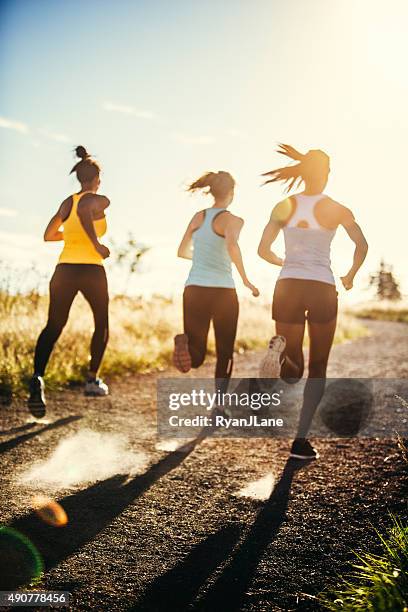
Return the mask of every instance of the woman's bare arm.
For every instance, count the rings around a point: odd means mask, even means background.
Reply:
[[[276,239],[280,231],[282,226],[276,221],[271,218],[263,232],[261,240],[258,247],[258,255],[263,259],[269,263],[279,266],[283,266],[283,259],[277,256],[271,249],[272,245]]]
[[[259,297],[259,291],[249,280],[246,274],[245,267],[243,262],[242,255],[238,240],[244,223],[243,219],[239,218],[234,215],[230,215],[225,229],[225,239],[227,248],[232,262],[233,262],[237,269],[245,286],[250,289],[254,297]]]
[[[59,241],[63,240],[63,233],[60,229],[63,223],[63,220],[61,214],[61,206],[57,213],[52,217],[47,226],[44,233],[44,241]]]
[[[200,226],[202,222],[203,218],[203,211],[196,213],[189,223],[181,241],[177,252],[177,256],[184,259],[192,260],[192,238],[193,234]]]
[[[352,241],[354,242],[355,246],[353,257],[353,262],[348,272],[341,279],[346,290],[350,290],[353,286],[354,279],[358,271],[361,267],[366,257],[368,250],[368,244],[360,227],[356,222],[353,215],[350,210],[342,206],[342,211],[340,223],[344,228]]]
[[[63,231],[60,230],[65,220],[69,214],[71,209],[72,203],[72,198],[71,196],[64,200],[61,204],[56,214],[52,217],[47,226],[44,233],[44,241],[59,241],[63,240]]]
[[[291,198],[287,198],[277,204],[276,204],[272,211],[270,218],[263,232],[258,248],[258,255],[263,259],[269,263],[279,266],[283,266],[283,259],[274,252],[272,251],[271,246],[275,241],[280,231],[285,225],[291,216],[293,209]]]

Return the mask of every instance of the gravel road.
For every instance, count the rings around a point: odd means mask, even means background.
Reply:
[[[77,389],[70,389],[51,396],[46,421],[32,423],[22,402],[3,408],[0,442],[2,521],[29,538],[43,558],[44,572],[36,588],[69,591],[73,594],[72,610],[182,612],[186,610],[230,611],[318,610],[315,596],[345,570],[354,550],[377,550],[374,529],[389,525],[387,510],[406,512],[406,477],[393,439],[315,439],[321,459],[301,467],[286,460],[290,442],[284,439],[219,439],[208,437],[172,450],[156,439],[155,403],[157,374],[127,376],[111,383],[112,395],[104,400],[85,399]],[[345,376],[408,378],[408,324],[366,322],[372,335],[333,348],[329,371],[331,378]],[[57,528],[44,523],[31,509],[32,495],[40,493],[56,498],[68,514],[68,525]],[[259,353],[237,355],[235,376],[254,376],[260,357]],[[0,569],[14,569],[12,563],[18,563],[0,548]],[[200,369],[200,377],[212,376],[212,362]],[[90,482],[83,482],[83,465],[93,474]],[[19,586],[6,581],[4,570],[0,589]],[[158,376],[176,376],[172,370]]]

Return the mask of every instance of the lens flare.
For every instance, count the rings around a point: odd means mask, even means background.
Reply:
[[[286,199],[277,204],[273,210],[271,219],[278,223],[286,223],[291,216],[293,211],[292,203],[290,198],[286,198]]]
[[[41,575],[44,569],[43,559],[36,548],[33,544],[25,535],[14,529],[9,527],[4,526],[0,528],[0,590],[11,590],[27,584]]]
[[[68,518],[66,513],[62,506],[57,502],[48,497],[41,495],[35,495],[32,500],[32,506],[39,518],[49,525],[56,527],[60,527],[65,526],[68,522]]]

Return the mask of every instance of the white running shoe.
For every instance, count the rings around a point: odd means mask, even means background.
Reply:
[[[263,379],[272,378],[276,379],[280,377],[281,367],[283,361],[282,354],[286,345],[286,341],[284,337],[280,335],[276,335],[271,338],[267,352],[261,362],[259,370],[259,378]]]
[[[45,416],[46,412],[45,385],[42,376],[35,374],[30,381],[29,387],[30,395],[28,401],[28,406],[31,413],[35,418],[42,418]]]
[[[84,391],[85,396],[97,397],[106,396],[109,394],[109,390],[108,385],[103,382],[101,378],[95,378],[97,379],[87,381]]]

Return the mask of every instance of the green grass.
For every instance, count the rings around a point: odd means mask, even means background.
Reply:
[[[101,375],[116,376],[128,372],[145,372],[166,367],[171,361],[173,337],[182,328],[182,312],[181,301],[156,296],[148,300],[117,295],[110,302],[110,339],[103,363]],[[7,291],[0,291],[0,394],[7,397],[23,391],[32,372],[32,363],[36,340],[47,319],[48,298],[33,291],[24,295],[14,295]],[[68,323],[52,354],[46,374],[47,387],[52,389],[68,383],[82,382],[89,359],[89,345],[93,327],[92,313],[80,295],[72,307]],[[251,300],[241,300],[240,315],[236,349],[239,353],[264,347],[273,331],[269,304],[264,304]],[[359,337],[366,333],[364,326],[352,317],[343,314],[340,318],[334,342],[341,342]],[[214,354],[214,338],[210,335],[209,352]]]
[[[352,564],[352,571],[349,576],[342,578],[336,587],[321,594],[318,599],[324,609],[333,611],[358,612],[408,612],[408,527],[403,519],[392,517],[392,525],[384,537],[376,530],[382,553],[377,555],[368,553],[356,554],[357,563]],[[396,443],[404,471],[408,471],[408,454],[407,441],[397,434]],[[407,403],[404,399],[397,396],[402,405],[406,407]]]
[[[320,596],[319,600],[324,609],[335,611],[358,612],[406,612],[408,608],[408,527],[404,525],[401,520],[393,517],[393,524],[384,537],[377,532],[382,552],[378,555],[367,553],[356,555],[358,561],[352,565],[353,569],[349,576],[341,580],[340,584],[332,591]]]

